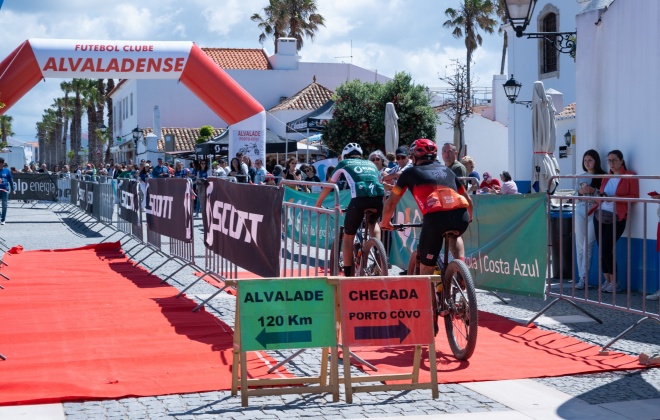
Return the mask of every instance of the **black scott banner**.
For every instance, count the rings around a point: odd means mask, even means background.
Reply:
[[[13,187],[16,193],[9,196],[10,199],[25,200],[57,201],[58,192],[57,179],[56,175],[47,174],[47,173],[40,174],[14,173],[12,175],[14,183]]]
[[[282,203],[284,194],[283,189],[264,186],[238,184],[215,178],[210,178],[206,191],[206,201],[203,215],[204,225],[204,238],[205,246],[238,266],[263,277],[280,277],[281,222]]]
[[[187,243],[192,242],[193,224],[192,215],[192,200],[193,194],[191,184],[185,179],[149,179],[147,185],[145,210],[148,229],[152,231]]]
[[[86,181],[77,181],[78,186],[76,200],[73,204],[76,205],[83,211],[87,214],[92,215],[94,206],[94,183]]]
[[[135,226],[139,226],[140,224],[139,214],[138,185],[137,181],[126,179],[118,179],[117,192],[119,196],[118,217],[130,223]]]

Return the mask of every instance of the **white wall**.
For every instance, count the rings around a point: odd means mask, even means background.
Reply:
[[[543,81],[545,90],[552,88],[563,93],[564,104],[575,102],[575,72],[576,64],[568,54],[559,54],[558,77],[540,79],[539,70],[539,56],[538,51],[542,41],[537,39],[518,38],[509,26],[508,30],[508,76],[514,75],[515,79],[523,85],[517,101],[531,101],[533,83],[538,80]],[[518,181],[530,181],[532,174],[532,139],[531,110],[521,105],[509,104],[508,116],[509,136],[508,140],[509,160],[511,164],[511,176]],[[537,18],[539,14],[547,5],[551,5],[559,9],[559,32],[568,32],[575,31],[576,25],[575,17],[581,8],[576,0],[539,0],[536,6],[532,20],[525,32],[540,32],[537,23]],[[581,38],[578,42],[578,49],[581,42]],[[563,111],[559,108],[557,112]]]
[[[578,153],[582,154],[586,149],[593,148],[600,152],[605,167],[607,152],[614,149],[622,150],[627,167],[641,175],[658,175],[660,148],[656,125],[660,111],[660,78],[657,73],[660,68],[660,30],[658,26],[660,19],[660,2],[656,0],[618,1],[613,2],[607,11],[600,16],[600,23],[595,25],[599,18],[599,11],[595,10],[578,15],[577,80],[577,125]],[[643,206],[635,206],[631,217],[634,237],[640,237],[642,233]],[[641,180],[640,185],[640,195],[646,198],[649,191],[660,189],[659,180]],[[649,238],[654,238],[656,226],[650,222],[646,232]],[[648,211],[656,211],[651,205]]]

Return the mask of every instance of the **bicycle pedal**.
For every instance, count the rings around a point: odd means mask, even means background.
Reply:
[[[441,310],[443,311],[438,310],[438,315],[444,317],[448,316],[450,314],[449,310]]]

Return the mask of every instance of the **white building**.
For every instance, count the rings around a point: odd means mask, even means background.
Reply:
[[[301,62],[296,50],[295,40],[284,38],[278,40],[278,53],[269,56],[265,49],[202,48],[207,54],[266,109],[271,109],[287,98],[309,85],[314,81],[333,91],[344,82],[357,79],[366,82],[386,82],[391,79],[374,72],[348,63],[317,63]],[[172,80],[133,79],[121,81],[111,93],[114,103],[113,126],[114,136],[120,138],[122,145],[118,149],[122,153],[132,149],[132,131],[137,127],[154,127],[155,136],[159,139],[163,138],[154,123],[154,107],[158,105],[160,127],[200,127],[206,125],[222,128],[227,127],[226,123],[184,86]],[[267,128],[275,132],[283,131],[285,122],[268,117]],[[308,109],[286,116],[296,118],[314,110]]]

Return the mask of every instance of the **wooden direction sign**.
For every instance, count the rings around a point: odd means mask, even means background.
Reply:
[[[428,344],[433,341],[431,288],[428,278],[409,278],[356,278],[340,282],[341,319],[343,335],[343,345],[352,346],[374,346]]]
[[[328,284],[325,278],[313,278],[309,279],[277,279],[241,281],[238,290],[238,299],[240,324],[241,346],[243,351],[321,347],[328,347],[336,345],[334,286]]]

